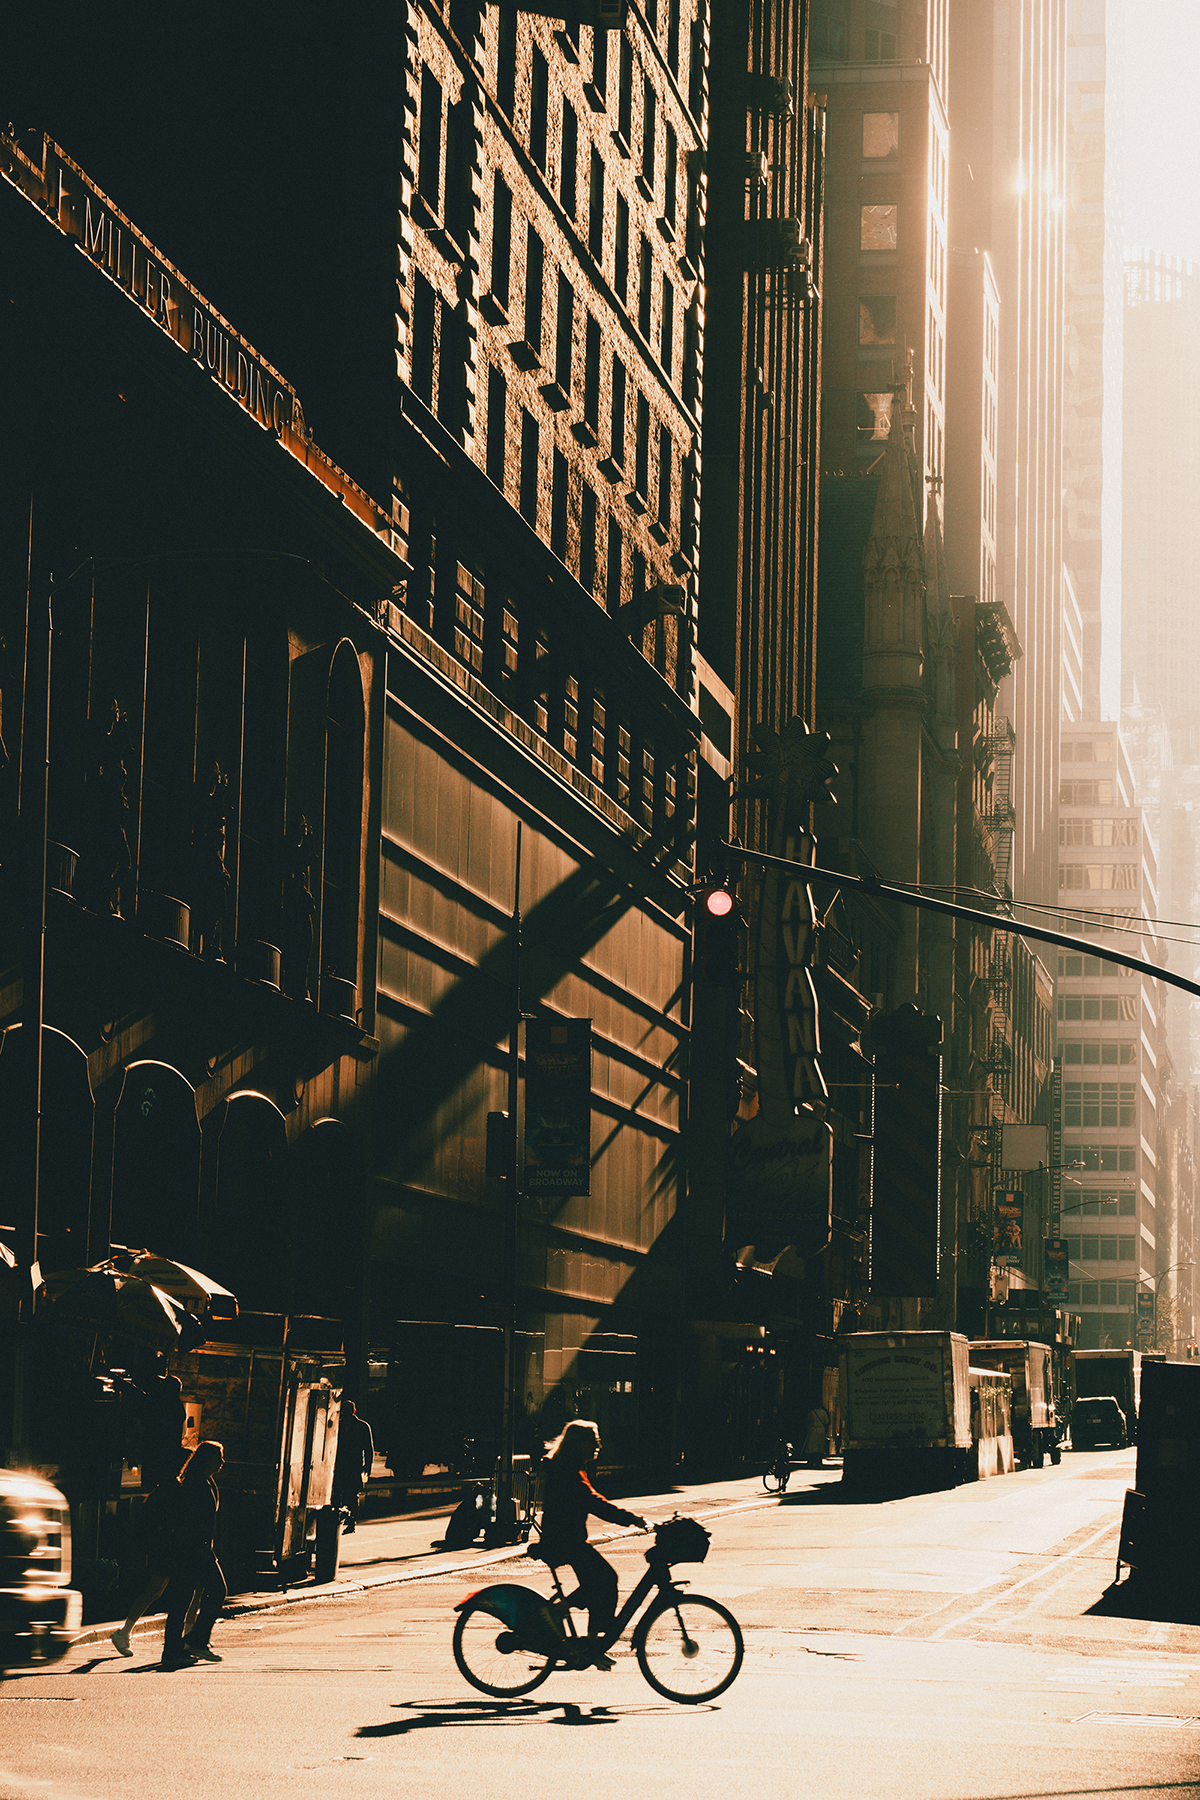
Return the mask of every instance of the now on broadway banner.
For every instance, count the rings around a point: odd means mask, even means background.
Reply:
[[[590,1194],[591,1139],[591,1021],[587,1019],[564,1020],[530,1019],[526,1022],[526,1065],[524,1191],[531,1195],[586,1196]]]

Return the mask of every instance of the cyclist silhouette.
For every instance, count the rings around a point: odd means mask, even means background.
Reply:
[[[583,1653],[599,1667],[612,1667],[603,1654],[603,1645],[612,1628],[618,1593],[618,1577],[613,1567],[587,1540],[587,1520],[591,1514],[616,1524],[646,1526],[643,1518],[614,1505],[594,1488],[588,1474],[596,1465],[601,1447],[599,1428],[592,1420],[571,1420],[545,1452],[545,1476],[539,1557],[552,1566],[571,1566],[579,1583],[578,1600],[589,1608],[589,1633]]]

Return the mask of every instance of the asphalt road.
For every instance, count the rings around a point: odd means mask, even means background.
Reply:
[[[167,1675],[155,1667],[159,1645],[141,1640],[131,1662],[102,1645],[79,1647],[66,1665],[5,1682],[0,1692],[0,1795],[5,1800],[156,1800],[183,1790],[207,1800],[337,1794],[367,1799],[577,1791],[597,1800],[691,1800],[775,1793],[886,1800],[979,1800],[989,1796],[1200,1795],[1200,1624],[1148,1615],[1178,1608],[1140,1603],[1112,1584],[1121,1497],[1134,1476],[1133,1453],[1066,1454],[1062,1464],[943,1494],[847,1503],[836,1472],[800,1476],[782,1502],[746,1506],[746,1491],[715,1520],[708,1562],[678,1572],[734,1610],[746,1631],[747,1657],[739,1680],[716,1704],[689,1709],[658,1700],[626,1651],[610,1673],[556,1674],[526,1702],[491,1702],[464,1684],[449,1653],[454,1601],[488,1580],[545,1581],[523,1560],[223,1622],[213,1639],[224,1661]],[[606,1544],[626,1592],[640,1573],[646,1539],[633,1535]]]

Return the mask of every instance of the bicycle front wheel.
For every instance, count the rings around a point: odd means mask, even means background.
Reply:
[[[638,1665],[650,1686],[667,1699],[692,1705],[716,1698],[733,1683],[741,1667],[745,1648],[740,1627],[731,1612],[714,1600],[700,1596],[682,1594],[661,1602],[649,1615],[635,1642]]]
[[[535,1689],[547,1678],[555,1663],[554,1655],[542,1651],[520,1647],[516,1634],[504,1622],[482,1608],[469,1606],[459,1613],[453,1636],[453,1654],[459,1670],[469,1683],[488,1695],[504,1698],[518,1697]]]
[[[765,1471],[762,1478],[764,1487],[768,1493],[776,1493],[782,1491],[786,1486],[787,1476],[782,1474],[778,1466],[773,1466]]]

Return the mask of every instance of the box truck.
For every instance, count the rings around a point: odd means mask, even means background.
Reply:
[[[974,1449],[971,1425],[968,1340],[965,1335],[949,1331],[897,1330],[846,1334],[840,1341],[840,1397],[843,1426],[843,1479],[850,1483],[865,1482],[899,1486],[948,1485],[961,1481],[971,1472]]]

